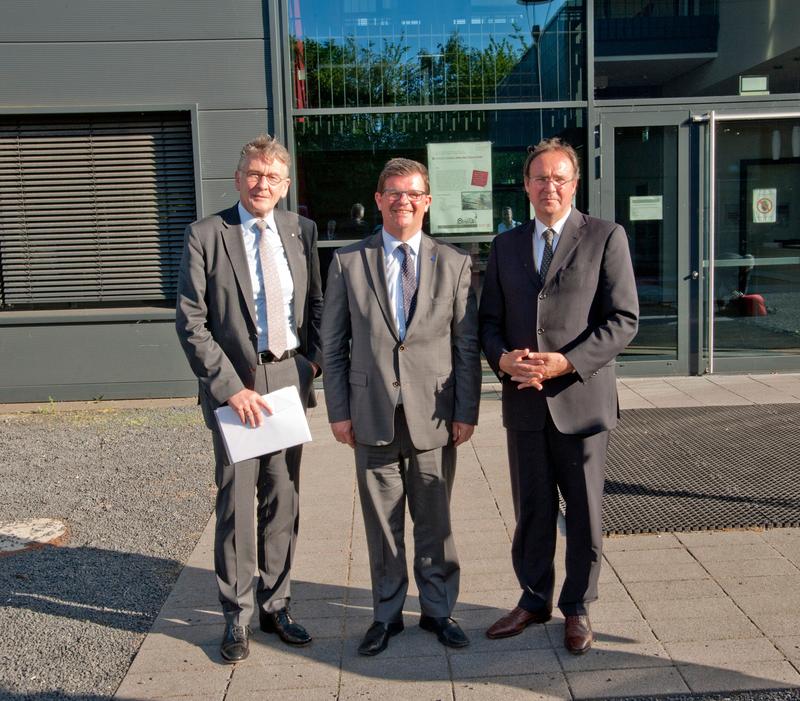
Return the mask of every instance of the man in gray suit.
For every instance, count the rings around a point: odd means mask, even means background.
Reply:
[[[522,591],[518,606],[488,629],[490,639],[518,635],[530,623],[543,623],[551,617],[559,488],[566,504],[566,577],[557,603],[565,617],[565,647],[576,655],[588,651],[593,639],[587,605],[596,598],[602,546],[602,497],[608,435],[619,417],[614,365],[616,357],[636,335],[638,320],[637,291],[625,232],[619,225],[584,215],[571,206],[580,174],[575,149],[558,139],[547,139],[530,150],[524,169],[525,188],[535,212],[535,220],[497,236],[493,241],[480,305],[481,341],[486,358],[502,381],[503,422],[506,429],[516,524],[511,556]]]
[[[401,158],[389,160],[380,175],[375,200],[383,216],[383,231],[335,252],[328,277],[322,325],[327,410],[334,437],[354,448],[358,486],[367,536],[372,582],[374,620],[357,651],[363,655],[376,655],[386,648],[389,638],[403,630],[402,611],[408,585],[404,540],[405,500],[414,523],[414,573],[419,592],[421,610],[420,627],[435,634],[442,644],[461,648],[470,642],[451,615],[458,594],[459,568],[450,522],[449,504],[458,446],[469,439],[477,422],[481,380],[475,299],[471,284],[471,260],[464,251],[431,238],[422,232],[423,219],[431,202],[427,169],[420,163]]]
[[[318,329],[323,305],[314,222],[274,207],[288,191],[290,159],[287,149],[266,134],[243,146],[234,179],[241,200],[234,206],[188,226],[179,276],[176,329],[199,386],[199,400],[207,426],[211,428],[216,462],[215,478],[218,489],[216,504],[215,568],[226,626],[220,650],[224,661],[235,662],[247,658],[253,602],[253,577],[258,569],[256,596],[261,630],[277,633],[286,644],[307,645],[312,639],[290,615],[290,571],[298,528],[300,446],[230,465],[212,412],[225,403],[236,411],[243,424],[261,425],[262,411],[271,411],[261,395],[294,384],[305,406],[314,404],[313,377],[320,372],[321,354]],[[257,499],[257,530],[254,523],[254,495]]]

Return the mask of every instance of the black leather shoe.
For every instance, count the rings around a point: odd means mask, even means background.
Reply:
[[[387,648],[390,637],[398,634],[403,631],[404,625],[402,621],[386,623],[376,621],[370,626],[358,648],[358,654],[366,656],[373,656],[378,654]]]
[[[220,646],[220,652],[224,661],[228,663],[234,663],[243,660],[249,656],[249,637],[252,631],[249,626],[242,626],[227,624],[225,630],[224,636]]]
[[[448,617],[436,618],[422,615],[419,624],[422,629],[427,631],[436,633],[438,641],[447,647],[460,648],[465,647],[469,644],[469,640],[463,631],[455,620]]]
[[[288,608],[287,607],[275,612],[266,612],[259,608],[259,613],[260,627],[262,631],[270,633],[276,633],[285,643],[295,646],[304,646],[312,643],[312,638],[303,626],[293,620]]]

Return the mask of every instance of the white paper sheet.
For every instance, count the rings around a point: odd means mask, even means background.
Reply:
[[[259,427],[254,428],[249,425],[243,425],[238,415],[230,406],[222,406],[215,410],[217,421],[225,444],[229,459],[233,463],[274,452],[312,440],[309,427],[296,386],[290,386],[262,395],[274,412],[270,415],[262,411],[263,424]]]

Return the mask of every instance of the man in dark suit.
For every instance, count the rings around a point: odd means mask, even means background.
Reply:
[[[566,502],[566,577],[557,603],[565,617],[565,647],[575,655],[588,651],[593,639],[587,605],[596,599],[602,547],[602,494],[609,431],[617,424],[618,408],[614,363],[616,357],[635,336],[638,324],[638,299],[626,234],[620,225],[588,216],[571,207],[579,176],[578,158],[573,148],[558,139],[546,139],[530,150],[524,169],[525,188],[535,212],[535,220],[497,236],[492,245],[480,306],[481,340],[486,358],[501,380],[503,420],[506,429],[516,524],[511,557],[522,591],[518,606],[488,629],[488,638],[503,638],[521,633],[528,624],[549,621],[553,602],[558,489]]]
[[[376,655],[385,649],[391,636],[404,630],[402,612],[408,585],[404,539],[405,500],[414,524],[414,573],[419,592],[422,627],[450,647],[466,647],[468,639],[451,615],[458,595],[460,570],[451,528],[449,505],[458,446],[469,439],[477,422],[481,379],[475,296],[471,286],[471,260],[464,251],[423,234],[422,222],[431,200],[427,170],[421,163],[400,158],[389,160],[380,176],[375,199],[383,217],[383,231],[335,252],[329,271],[322,325],[325,372],[325,394],[331,430],[338,441],[354,447],[357,479],[367,537],[372,583],[374,620],[357,651],[363,655]]]
[[[305,406],[314,404],[313,377],[320,372],[321,355],[319,332],[322,304],[316,226],[312,221],[274,207],[288,191],[290,159],[287,149],[266,134],[243,146],[234,179],[241,200],[235,206],[189,225],[179,275],[176,327],[178,336],[199,383],[199,400],[207,426],[211,428],[216,462],[215,478],[218,489],[216,504],[215,568],[226,626],[220,650],[224,661],[235,662],[247,657],[253,601],[253,577],[258,569],[256,594],[261,630],[277,633],[286,644],[305,645],[312,641],[308,633],[290,614],[290,571],[298,528],[300,446],[230,465],[212,412],[225,403],[237,412],[243,424],[261,425],[263,411],[271,411],[261,395],[294,384]],[[257,499],[257,530],[254,524],[254,495]]]

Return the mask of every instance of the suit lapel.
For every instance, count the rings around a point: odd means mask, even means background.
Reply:
[[[295,292],[293,296],[293,310],[295,321],[301,318],[298,307],[300,303],[300,295],[297,294],[297,290],[305,290],[307,286],[307,269],[299,225],[299,220],[282,210],[273,210],[276,225],[286,256],[293,282]]]
[[[438,262],[438,245],[428,236],[423,233],[419,250],[419,278],[417,282],[416,303],[414,313],[409,324],[407,324],[406,337],[411,333],[417,324],[415,323],[417,318],[423,318],[427,315],[432,302],[433,283]]]
[[[533,253],[534,249],[533,244],[533,236],[535,231],[533,219],[526,226],[521,228],[514,234],[516,238],[514,245],[517,259],[520,261],[529,279],[537,289],[543,285],[535,266]]]
[[[577,244],[580,237],[580,232],[585,223],[582,215],[574,208],[564,225],[547,274],[547,281],[552,280],[569,257],[570,254]]]
[[[222,222],[221,235],[236,280],[249,313],[253,328],[257,327],[253,292],[250,275],[250,270],[244,245],[242,229],[237,205],[221,213]]]
[[[399,336],[395,325],[391,302],[388,295],[388,290],[385,273],[385,265],[382,234],[378,233],[368,239],[363,252],[368,279],[368,283],[375,294],[385,320],[393,336],[399,341]]]

